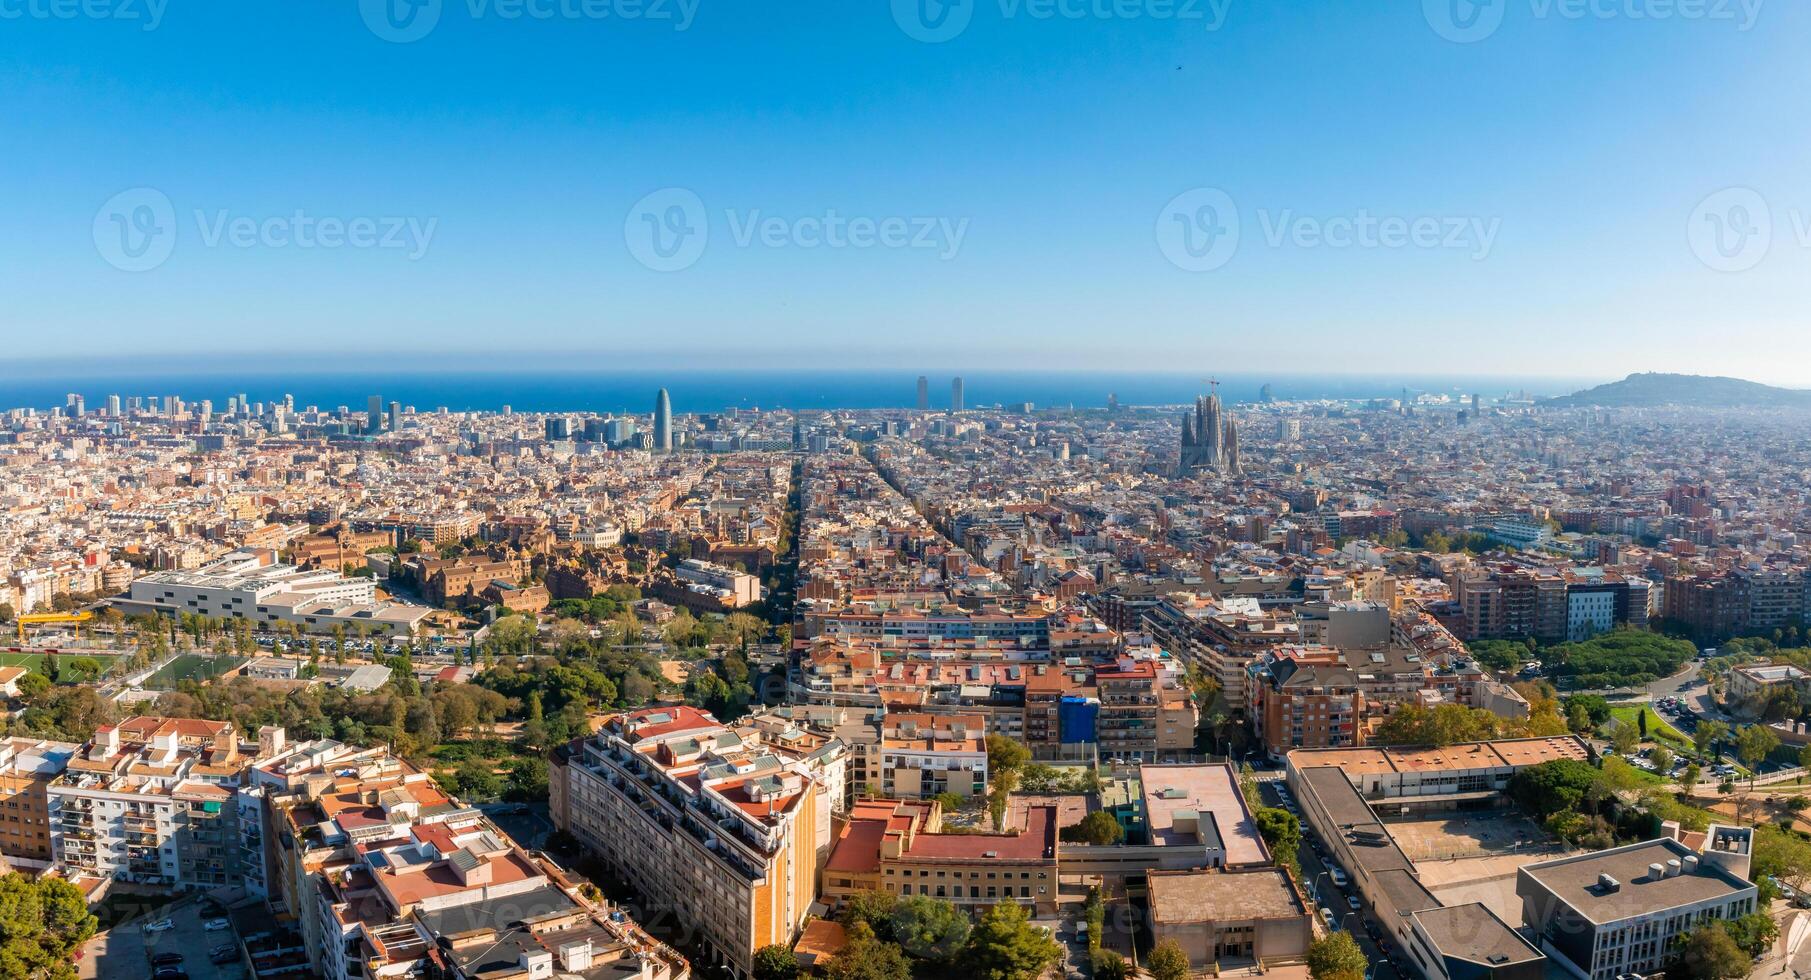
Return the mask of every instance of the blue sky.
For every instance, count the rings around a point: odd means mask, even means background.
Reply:
[[[979,0],[951,8],[961,32],[934,44],[914,1],[533,0],[545,18],[507,16],[522,0],[438,0],[419,40],[386,40],[384,11],[352,0],[88,1],[108,17],[60,16],[69,0],[0,0],[0,297],[0,325],[13,357],[436,351],[574,351],[704,367],[977,362],[1002,367],[1220,368],[1599,376],[1638,370],[1705,371],[1811,386],[1803,286],[1811,269],[1810,61],[1811,7],[1776,0],[1493,0],[1488,37],[1457,44],[1442,0]],[[121,257],[148,227],[171,248]],[[322,220],[341,226],[339,238],[297,246]]]

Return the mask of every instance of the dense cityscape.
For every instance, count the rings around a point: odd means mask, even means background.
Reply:
[[[1617,397],[1641,378],[1557,400],[1488,392],[1226,403],[1211,380],[1191,405],[967,405],[962,378],[918,378],[907,409],[698,411],[650,391],[647,414],[456,411],[371,398],[355,408],[192,392],[11,409],[0,422],[0,685],[11,714],[0,756],[0,882],[57,913],[6,926],[6,976],[674,980],[711,976],[898,980],[952,970],[990,979],[1277,974],[1317,980],[1762,975],[1801,970],[1799,892],[1811,887],[1811,456],[1801,407]]]

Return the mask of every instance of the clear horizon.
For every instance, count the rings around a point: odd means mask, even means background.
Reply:
[[[1437,1],[1327,5],[1181,0],[825,4],[754,8],[692,0],[352,2],[294,7],[166,7],[162,0],[99,0],[87,5],[25,4],[1,23],[0,98],[10,139],[0,178],[19,190],[0,239],[0,296],[11,364],[61,357],[419,357],[434,351],[611,357],[637,363],[833,370],[922,361],[1056,371],[1206,364],[1194,371],[1609,377],[1661,370],[1811,387],[1801,285],[1811,261],[1811,137],[1793,123],[1811,95],[1811,66],[1795,48],[1811,31],[1811,7],[1753,0],[1709,5],[1484,0],[1480,24],[1458,24]]]

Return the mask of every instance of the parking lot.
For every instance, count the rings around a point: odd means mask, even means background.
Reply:
[[[87,980],[146,980],[155,976],[153,960],[160,955],[173,954],[183,956],[179,968],[189,980],[245,980],[247,973],[240,958],[221,966],[210,962],[209,950],[224,944],[238,945],[231,928],[209,930],[205,924],[221,916],[204,911],[199,898],[187,898],[97,935],[84,948],[84,955],[78,963],[79,974]],[[169,928],[157,929],[157,924],[167,920]]]

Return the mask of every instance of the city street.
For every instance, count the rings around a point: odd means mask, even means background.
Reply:
[[[1329,866],[1318,857],[1313,847],[1312,834],[1304,822],[1302,840],[1298,854],[1305,889],[1315,901],[1315,907],[1310,910],[1317,919],[1321,919],[1320,907],[1330,909],[1339,928],[1350,931],[1367,958],[1374,966],[1369,980],[1396,980],[1403,976],[1381,951],[1371,933],[1383,934],[1367,919],[1366,913],[1352,911],[1347,901],[1347,895],[1358,896],[1357,889],[1341,890],[1333,883]],[[1266,805],[1281,807],[1281,799],[1276,793],[1278,782],[1268,781],[1260,784],[1260,794]]]

